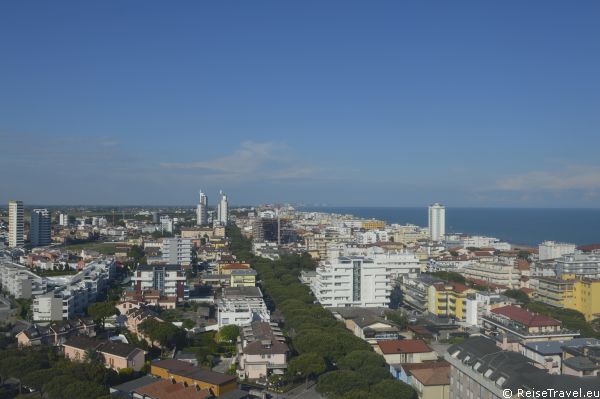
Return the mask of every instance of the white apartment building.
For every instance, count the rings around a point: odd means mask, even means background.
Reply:
[[[31,214],[30,233],[30,242],[33,247],[50,245],[51,241],[51,217],[50,212],[46,209],[33,209]]]
[[[493,284],[502,285],[511,288],[518,288],[521,275],[519,270],[512,264],[507,264],[496,262],[488,262],[484,263],[476,263],[472,265],[464,267],[461,271],[461,274],[466,278],[483,280],[484,282]]]
[[[370,230],[368,231],[355,233],[355,240],[357,244],[364,244],[362,245],[370,244],[374,244],[378,242],[388,242],[389,240],[388,232],[384,230]]]
[[[428,222],[430,238],[433,241],[440,241],[444,239],[445,235],[445,207],[438,203],[436,203],[428,207]]]
[[[600,278],[600,253],[596,252],[588,253],[584,253],[576,250],[575,253],[565,255],[555,260],[555,264],[556,276],[559,277],[566,274],[573,274],[579,277],[589,278],[593,279]]]
[[[538,245],[539,259],[540,261],[560,258],[564,255],[570,254],[574,253],[576,248],[575,244],[565,243],[559,243],[552,241],[545,241]]]
[[[367,256],[359,255],[341,256],[337,258],[321,262],[316,271],[316,275],[311,288],[318,301],[325,307],[343,307],[347,306],[368,307],[389,307],[390,293],[398,277],[402,275],[416,275],[419,269],[418,260],[413,254],[395,253],[386,253],[379,249],[381,252],[374,251]]]
[[[217,222],[222,225],[227,225],[228,221],[228,200],[226,195],[221,191],[219,193],[219,202],[217,206]]]
[[[222,297],[216,302],[217,306],[217,319],[219,328],[232,324],[240,326],[244,326],[256,321],[270,322],[270,314],[264,301],[260,288],[256,287],[240,287],[234,287],[224,288]]]
[[[164,216],[160,216],[160,221],[161,229],[162,231],[172,233],[173,231],[174,223],[172,219],[168,216],[166,215],[162,215]]]
[[[491,309],[498,307],[514,304],[516,301],[513,299],[500,294],[494,293],[478,292],[474,294],[469,294],[465,301],[465,323],[475,326],[482,326],[483,322],[482,317],[488,315]]]
[[[207,208],[208,204],[208,200],[206,195],[200,190],[199,195],[199,203],[197,204],[196,213],[197,225],[202,226],[208,224],[208,210]]]
[[[166,296],[177,297],[177,299],[186,299],[189,295],[189,290],[186,286],[186,278],[184,270],[182,266],[177,264],[170,264],[168,265],[140,265],[134,273],[132,277],[132,285],[134,290],[139,291],[150,289],[159,290],[162,295]]]
[[[69,215],[64,213],[60,213],[59,216],[59,225],[62,226],[68,226],[69,224]]]
[[[115,263],[112,259],[96,261],[86,265],[82,271],[65,281],[62,278],[54,280],[54,284],[60,285],[52,291],[43,295],[34,296],[32,307],[33,313],[33,319],[36,321],[43,321],[66,320],[73,317],[83,315],[87,307],[91,304],[97,301],[98,297],[106,292],[109,282],[113,278],[115,271]]]
[[[174,237],[172,238],[164,238],[161,245],[162,261],[168,264],[189,265],[192,260],[192,240],[179,237]]]
[[[24,244],[24,206],[22,201],[10,201],[8,206],[9,210],[9,247],[13,248],[18,247],[22,247]]]
[[[39,276],[30,271],[21,265],[5,262],[0,264],[0,283],[3,291],[13,296],[17,299],[29,299],[35,295],[41,295],[47,291],[47,283],[46,279]]]

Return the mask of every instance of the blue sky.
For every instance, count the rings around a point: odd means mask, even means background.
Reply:
[[[234,204],[294,202],[357,206],[421,206],[438,200],[452,206],[597,207],[600,199],[600,40],[600,3],[593,1],[418,2],[318,1],[159,2],[155,1],[40,2],[0,2],[0,202],[17,198],[31,204],[193,204],[201,187],[213,204],[219,189],[226,191]]]

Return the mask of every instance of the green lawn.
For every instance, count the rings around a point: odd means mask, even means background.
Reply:
[[[89,250],[97,251],[105,255],[114,255],[116,247],[128,246],[124,243],[112,243],[92,242],[89,243],[82,243],[65,245],[64,249],[78,252],[84,249]]]

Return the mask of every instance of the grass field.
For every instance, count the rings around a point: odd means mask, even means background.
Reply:
[[[80,243],[76,244],[66,245],[63,248],[67,250],[74,251],[78,252],[82,250],[90,250],[97,251],[105,255],[114,255],[116,247],[122,247],[128,245],[124,243],[111,243],[93,242],[91,243]]]

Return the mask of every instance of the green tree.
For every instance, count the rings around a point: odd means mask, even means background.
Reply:
[[[522,304],[526,305],[530,302],[530,298],[526,293],[521,290],[515,289],[510,289],[503,292],[503,294],[507,296],[515,299]]]
[[[339,369],[347,369],[357,371],[364,368],[371,367],[385,367],[385,359],[380,355],[372,351],[364,350],[360,350],[351,352],[345,356],[339,361],[338,366]]]
[[[318,392],[328,397],[335,398],[343,398],[345,393],[353,391],[364,391],[367,395],[369,387],[368,383],[359,373],[348,370],[339,370],[337,371],[332,371],[324,374],[319,377],[316,389]]]
[[[373,396],[377,398],[388,399],[412,399],[417,397],[416,393],[412,387],[400,381],[395,380],[391,379],[387,379],[379,382],[371,387],[371,392]]]
[[[220,329],[217,335],[217,341],[222,342],[235,342],[240,333],[240,328],[236,325],[226,325]]]
[[[105,323],[106,319],[117,314],[117,310],[115,306],[115,303],[111,302],[96,302],[88,307],[87,311],[89,316],[93,319],[102,323],[102,328],[105,329]]]
[[[292,378],[300,377],[305,379],[307,385],[310,378],[315,378],[326,371],[327,367],[323,357],[316,353],[306,353],[291,359],[288,366],[288,372]]]

